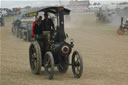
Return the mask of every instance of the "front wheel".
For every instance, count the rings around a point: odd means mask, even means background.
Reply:
[[[83,70],[83,65],[82,56],[80,56],[80,53],[78,51],[74,51],[72,57],[72,70],[75,78],[80,78],[82,74]]]
[[[45,71],[48,75],[48,77],[50,80],[53,79],[54,73],[54,60],[53,56],[51,52],[46,52],[45,56],[44,57],[44,61],[45,63],[44,68],[45,66]]]
[[[66,73],[68,69],[69,65],[68,66],[69,62],[69,58],[67,57],[64,61],[57,66],[58,71],[62,73]]]

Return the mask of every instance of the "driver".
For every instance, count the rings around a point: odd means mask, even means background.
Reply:
[[[41,30],[46,31],[51,31],[51,32],[55,30],[54,25],[52,19],[48,18],[48,15],[45,11],[44,16],[44,20],[42,22],[42,27],[43,29]]]

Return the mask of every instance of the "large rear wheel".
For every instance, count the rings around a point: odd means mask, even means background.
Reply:
[[[75,78],[80,78],[82,74],[83,70],[83,65],[82,56],[79,55],[81,54],[77,51],[74,51],[73,55],[72,56],[72,70]]]
[[[29,49],[29,57],[31,70],[33,74],[40,74],[41,70],[42,59],[41,56],[41,51],[40,46],[38,42],[32,42]]]
[[[48,77],[48,79],[51,79],[49,80],[53,79],[54,73],[54,60],[53,56],[51,52],[46,52],[45,56],[44,57],[45,66],[44,64],[45,68],[45,72],[47,73]]]

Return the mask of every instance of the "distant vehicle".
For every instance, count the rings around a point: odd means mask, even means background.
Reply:
[[[17,16],[15,20],[13,21],[12,26],[12,32],[14,36],[15,34],[18,38],[18,29],[20,25],[21,21],[22,18],[23,20],[24,16],[23,14],[19,14],[21,15]]]
[[[31,41],[32,35],[32,25],[34,20],[33,17],[25,17],[24,14],[19,15],[16,19],[17,20],[14,20],[12,29],[12,33],[18,37],[19,38],[27,41]]]
[[[4,19],[2,13],[0,13],[0,26],[4,26],[5,24]]]
[[[96,21],[104,22],[108,23],[111,22],[111,18],[115,13],[115,11],[113,10],[111,10],[107,8],[100,8],[96,13]]]
[[[128,31],[128,17],[125,22],[126,23],[123,23],[124,19],[122,16],[121,20],[121,24],[120,27],[117,31],[118,34],[120,35],[124,35],[125,32]]]
[[[23,39],[27,41],[31,41],[32,39],[32,26],[34,21],[32,20],[34,19],[22,19],[19,27],[19,38]]]

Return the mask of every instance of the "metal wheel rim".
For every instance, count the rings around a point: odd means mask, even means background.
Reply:
[[[48,73],[49,75],[51,72],[51,60],[48,55],[46,55],[47,59],[46,60],[46,65],[45,63],[46,70]]]
[[[82,74],[83,70],[83,63],[82,58],[79,53],[78,51],[74,51],[72,58],[72,70],[75,78],[80,78]]]
[[[80,73],[80,59],[78,54],[76,54],[74,58],[74,63],[75,73],[78,74]]]
[[[37,66],[37,53],[34,46],[32,46],[31,49],[31,58],[30,56],[31,62],[31,68],[34,70]]]
[[[48,77],[50,80],[53,79],[54,73],[54,60],[53,56],[51,52],[47,52],[45,55],[44,61],[45,63],[45,71],[48,76]]]

